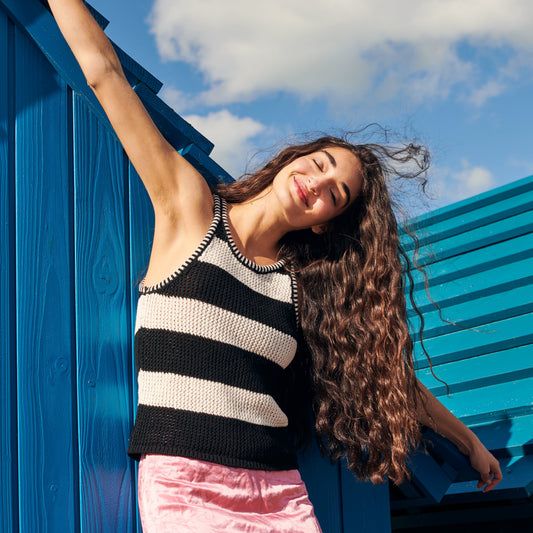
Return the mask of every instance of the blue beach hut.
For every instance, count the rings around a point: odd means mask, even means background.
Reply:
[[[151,204],[50,14],[38,0],[0,0],[0,218],[1,222],[0,305],[0,485],[1,489],[0,532],[91,532],[142,531],[135,510],[135,465],[125,454],[136,404],[132,341],[137,292],[136,283],[147,261],[153,223]],[[331,466],[314,448],[302,457],[302,472],[325,533],[357,532],[428,531],[498,520],[495,509],[518,531],[533,515],[531,496],[533,488],[532,344],[533,340],[533,177],[414,219],[422,244],[421,261],[428,266],[432,294],[448,322],[442,322],[425,293],[421,277],[415,271],[415,296],[426,318],[425,339],[437,376],[448,383],[451,395],[432,376],[419,348],[419,377],[453,412],[473,428],[500,460],[506,478],[490,495],[477,494],[468,464],[454,446],[429,433],[426,448],[412,456],[412,479],[398,488],[359,482],[340,464]],[[117,47],[126,75],[166,138],[190,160],[211,183],[232,178],[208,156],[214,145],[169,108],[157,95],[162,84]],[[108,21],[94,13],[104,28]],[[418,326],[413,315],[413,336]]]

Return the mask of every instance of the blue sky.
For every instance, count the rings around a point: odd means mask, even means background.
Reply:
[[[431,149],[433,160],[430,176],[430,202],[413,201],[415,212],[439,207],[512,181],[533,174],[533,33],[529,24],[533,18],[533,3],[528,0],[455,0],[281,0],[258,1],[228,0],[92,0],[92,5],[111,21],[106,31],[115,42],[165,84],[158,95],[216,144],[212,157],[236,177],[262,157],[253,155],[295,135],[315,131],[336,133],[355,130],[374,121],[399,134],[418,139]]]

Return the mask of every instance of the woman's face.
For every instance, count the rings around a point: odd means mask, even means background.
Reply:
[[[332,146],[305,156],[300,157],[282,169],[275,178],[272,185],[272,189],[278,200],[287,222],[295,229],[311,228],[318,233],[322,232],[326,223],[342,213],[354,201],[360,190],[362,182],[360,161],[352,152],[345,148]]]

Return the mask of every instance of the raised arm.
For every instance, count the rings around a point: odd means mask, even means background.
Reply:
[[[164,219],[171,221],[175,231],[177,221],[186,220],[188,225],[199,225],[203,227],[210,221],[212,200],[208,187],[201,175],[167,142],[153,122],[140,100],[127,81],[118,58],[109,40],[81,0],[49,0],[49,5],[62,33],[80,65],[88,84],[94,92],[102,106],[132,163],[143,181],[153,204],[156,215],[156,228],[165,229]]]
[[[476,488],[480,489],[484,486],[483,493],[492,489],[502,480],[502,474],[498,461],[486,448],[475,434],[446,408],[423,384],[419,382],[423,395],[423,403],[419,406],[418,417],[419,422],[429,427],[455,444],[461,452],[469,457],[472,467],[480,473],[480,480]]]

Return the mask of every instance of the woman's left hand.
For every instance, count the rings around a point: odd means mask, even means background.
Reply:
[[[502,474],[498,460],[493,456],[481,442],[482,441],[477,440],[468,455],[472,467],[480,473],[480,479],[477,485],[478,490],[482,488],[484,493],[493,489],[502,479]]]

